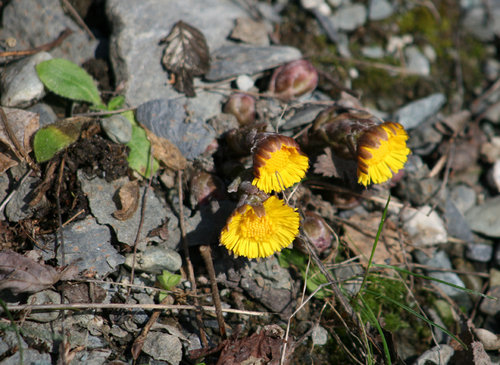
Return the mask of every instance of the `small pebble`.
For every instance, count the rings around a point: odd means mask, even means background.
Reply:
[[[54,291],[50,290],[45,290],[31,295],[26,302],[34,305],[43,304],[61,304],[61,298],[60,294]],[[31,312],[28,318],[40,322],[51,322],[59,317],[60,312],[56,310],[52,311],[43,311],[39,312],[35,311]]]
[[[130,122],[127,118],[122,115],[117,114],[106,118],[101,119],[101,125],[106,134],[113,142],[118,143],[126,144],[131,140],[132,136],[132,126]]]
[[[491,244],[483,243],[468,243],[466,251],[466,258],[472,261],[487,263],[492,259],[493,253],[493,247]]]

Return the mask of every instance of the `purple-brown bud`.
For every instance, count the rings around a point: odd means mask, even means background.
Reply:
[[[321,253],[332,246],[332,234],[328,229],[322,217],[315,212],[307,211],[305,214],[305,218],[302,223],[302,227],[304,232],[309,239],[311,243],[315,248],[318,253]]]
[[[251,96],[247,94],[241,93],[233,93],[229,98],[225,105],[222,112],[234,115],[237,119],[240,125],[245,125],[253,123],[255,120],[256,115],[255,106],[255,99]]]
[[[191,197],[191,201],[193,205],[203,205],[208,203],[210,199],[215,199],[219,200],[224,198],[224,185],[221,179],[214,175],[206,172],[205,171],[201,171],[194,176],[191,180],[190,187]]]
[[[276,69],[273,74],[270,82],[269,89],[270,93],[282,100],[287,101],[291,99],[313,91],[317,87],[318,79],[318,75],[317,71],[309,61],[305,60],[295,60]]]

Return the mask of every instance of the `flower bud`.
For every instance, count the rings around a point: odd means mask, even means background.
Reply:
[[[282,100],[287,101],[291,99],[313,91],[317,87],[318,79],[318,73],[312,64],[306,60],[296,60],[277,68],[274,72],[270,81],[269,90],[272,94]]]
[[[255,108],[255,99],[251,96],[247,94],[241,93],[233,93],[229,98],[225,105],[222,112],[234,115],[237,119],[240,125],[246,125],[255,122],[256,113]]]
[[[191,180],[190,186],[191,198],[191,202],[193,206],[200,205],[204,205],[208,203],[210,199],[215,199],[219,200],[224,198],[224,185],[222,181],[216,176],[205,171],[201,171],[194,176]]]
[[[330,247],[332,243],[332,235],[328,229],[322,217],[315,212],[307,211],[305,214],[305,218],[302,224],[302,228],[304,232],[309,239],[311,243],[318,253],[321,253]]]

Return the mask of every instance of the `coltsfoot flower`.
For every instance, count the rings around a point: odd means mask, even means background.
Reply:
[[[309,166],[309,158],[301,151],[297,142],[292,138],[276,134],[269,134],[257,139],[258,141],[253,149],[253,166],[254,178],[252,184],[256,186],[261,190],[267,193],[274,191],[279,192],[289,187],[302,180]]]
[[[401,124],[392,122],[380,122],[377,118],[366,112],[353,109],[344,112],[336,107],[330,107],[318,115],[314,122],[313,129],[313,135],[325,142],[330,146],[336,157],[355,161],[357,165],[357,183],[367,186],[372,183],[379,184],[390,179],[404,167],[410,150],[405,143],[409,137]]]
[[[407,160],[407,157],[410,152],[406,145],[408,136],[402,125],[392,122],[387,122],[370,128],[359,138],[357,145],[357,152],[358,168],[357,172],[358,178],[358,183],[367,186],[372,182],[378,184],[385,182],[401,169],[403,168]]]
[[[299,225],[300,221],[299,214],[291,207],[275,196],[271,196],[262,202],[261,206],[257,207],[250,204],[245,204],[236,209],[229,218],[225,227],[222,231],[220,237],[220,243],[237,256],[244,256],[251,259],[268,257],[277,252],[290,245],[299,232]]]

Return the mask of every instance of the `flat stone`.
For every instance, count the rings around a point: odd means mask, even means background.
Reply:
[[[164,270],[175,272],[181,268],[182,264],[182,257],[175,251],[166,247],[148,246],[144,251],[137,252],[135,266],[137,270],[155,274],[159,274]],[[125,265],[132,268],[133,260],[133,254],[129,254],[126,259]]]
[[[162,360],[166,361],[171,365],[178,365],[182,359],[182,345],[178,337],[173,335],[159,332],[150,332],[147,336],[142,350],[156,360]]]
[[[45,290],[40,292],[35,293],[29,296],[27,302],[34,305],[45,304],[61,304],[61,298],[60,294],[54,291],[50,290]],[[32,312],[28,315],[28,319],[33,320],[40,322],[50,322],[58,318],[60,314],[60,312],[56,310],[52,311],[42,311],[38,312],[36,311]]]
[[[5,39],[10,36],[15,38],[17,42],[16,49],[23,50],[43,45],[56,40],[61,33],[67,28],[73,31],[59,46],[52,49],[50,53],[54,58],[59,57],[67,59],[79,64],[93,57],[98,44],[98,40],[91,40],[82,28],[65,13],[59,0],[17,0],[7,3],[3,10],[1,38]]]
[[[216,50],[212,55],[212,61],[210,70],[205,78],[210,81],[217,81],[244,74],[252,75],[252,74],[276,67],[284,63],[302,58],[301,52],[296,48],[285,46],[268,46],[238,45],[226,45]]]
[[[445,344],[441,344],[438,346],[436,346],[425,352],[420,356],[418,358],[415,363],[417,365],[447,365],[454,353],[454,349],[450,346]]]
[[[117,266],[123,263],[125,259],[111,244],[111,235],[108,227],[98,224],[92,216],[85,217],[85,219],[71,223],[63,228],[65,255],[65,263],[74,265],[78,267],[80,271],[87,270],[95,274],[99,277],[103,277],[116,270]],[[54,250],[43,250],[42,254],[45,260],[53,258],[53,254]],[[62,264],[62,255],[61,250],[57,250],[57,260],[60,265]],[[49,242],[45,242],[46,246],[53,248],[55,243],[52,238]]]
[[[1,105],[9,107],[24,107],[29,105],[42,98],[45,94],[45,89],[37,74],[35,66],[42,62],[53,58],[48,52],[41,52],[11,64],[5,69],[1,80]]]
[[[394,120],[403,125],[407,129],[411,129],[416,127],[430,117],[434,115],[439,111],[446,101],[444,94],[436,93],[422,99],[420,99],[410,103],[396,111],[394,115]]]
[[[479,308],[481,312],[485,314],[493,317],[497,315],[500,311],[500,300],[497,299],[500,298],[500,285],[496,285],[491,287],[486,294],[495,298],[495,299],[484,298],[481,303]]]
[[[323,327],[319,325],[315,326],[311,334],[311,338],[314,345],[322,346],[326,344],[328,340],[328,331]]]
[[[368,47],[363,47],[362,46],[361,51],[364,57],[366,57],[374,59],[379,59],[383,57],[384,57],[385,53],[383,48],[379,46],[366,46]]]
[[[429,257],[421,251],[415,251],[415,257],[419,263],[430,267],[434,267],[442,269],[452,269],[452,265],[450,259],[444,251],[441,250],[434,253],[433,257]],[[469,309],[472,304],[468,295],[465,291],[459,289],[439,282],[433,282],[433,285],[438,287],[447,295],[455,299],[459,305],[462,305]],[[465,285],[456,273],[448,271],[432,271],[432,269],[426,269],[427,275],[431,277],[454,285],[460,287],[465,288]]]
[[[17,190],[5,208],[5,214],[11,222],[17,222],[23,219],[31,218],[35,213],[37,211],[48,206],[48,202],[45,197],[35,206],[31,206],[28,204],[32,197],[33,191],[40,182],[39,178],[29,176]]]
[[[424,206],[418,209],[409,208],[403,210],[402,215],[403,222],[403,227],[408,233],[413,245],[417,246],[430,246],[447,242],[447,232],[444,226],[444,223],[440,216],[434,211],[431,212],[431,206]]]
[[[339,30],[346,31],[352,31],[363,25],[366,21],[367,17],[367,12],[366,7],[360,4],[351,4],[343,6],[330,16],[332,22]]]
[[[465,217],[470,226],[473,231],[492,237],[500,237],[500,196],[496,196],[496,197],[488,199],[482,204],[471,208],[466,212]]]
[[[448,234],[456,238],[458,238],[466,242],[472,242],[474,239],[473,234],[468,224],[463,215],[457,208],[451,200],[447,200],[445,204],[444,221],[445,219]]]
[[[111,0],[106,2],[106,12],[113,31],[110,41],[110,57],[117,84],[122,83],[125,87],[125,97],[129,104],[136,106],[150,100],[162,98],[182,98],[186,100],[182,94],[177,93],[167,81],[169,77],[161,63],[165,45],[160,44],[160,40],[168,35],[172,27],[177,21],[181,20],[197,28],[204,34],[211,53],[224,44],[229,44],[227,38],[234,25],[236,18],[248,16],[241,7],[229,0],[208,0],[204,1],[192,0],[175,1],[153,0],[146,1],[126,0]],[[217,93],[200,91],[196,90],[197,97],[187,99],[187,109],[192,111],[194,116],[203,120],[211,118],[220,112],[220,105],[224,95]],[[195,85],[203,85],[196,78]]]
[[[39,122],[40,128],[41,128],[47,125],[55,123],[58,119],[57,116],[53,110],[50,106],[44,103],[37,103],[30,107],[25,110],[35,113],[39,115]]]
[[[177,146],[185,158],[190,159],[194,159],[204,152],[208,146],[215,138],[215,130],[202,119],[192,118],[186,121],[187,115],[182,100],[178,100],[156,99],[142,104],[137,108],[136,115],[136,119],[155,134],[168,140]]]
[[[81,171],[78,171],[78,178],[81,184],[82,189],[87,196],[92,213],[100,224],[108,224],[113,228],[119,241],[129,245],[133,245],[135,240],[140,221],[141,209],[139,207],[130,219],[123,221],[113,218],[113,214],[117,209],[114,199],[117,190],[126,183],[129,182],[127,178],[118,179],[108,183],[105,180],[98,177],[89,177]],[[141,231],[139,242],[143,241],[151,230],[159,226],[168,220],[168,231],[173,231],[177,228],[178,222],[177,218],[156,196],[153,190],[149,190],[147,196],[145,214]],[[140,189],[141,202],[144,193],[145,187]],[[178,242],[173,243],[174,248]],[[176,237],[169,237],[169,239]]]
[[[493,247],[491,244],[483,243],[479,243],[471,243],[467,244],[466,248],[466,252],[465,254],[466,258],[472,261],[487,263],[491,261],[493,254]]]
[[[411,46],[406,47],[404,51],[407,63],[407,69],[420,75],[425,76],[430,75],[430,65],[429,61],[422,52],[421,53],[417,46]]]
[[[41,353],[34,349],[30,348],[26,348],[23,352],[23,361],[21,363],[20,352],[18,351],[13,355],[0,361],[0,365],[18,365],[22,363],[26,364],[47,365],[51,365],[52,363],[51,357],[49,353]]]
[[[368,12],[370,20],[376,21],[385,19],[393,14],[394,9],[391,3],[387,0],[371,0],[369,4],[369,8]]]
[[[476,203],[476,194],[474,190],[466,185],[461,184],[452,188],[450,192],[450,200],[452,200],[457,209],[463,214],[468,210],[473,207]]]
[[[106,134],[113,142],[118,143],[126,144],[131,140],[132,136],[132,126],[129,120],[125,116],[117,114],[118,115],[113,115],[107,118],[101,118],[101,125]]]

